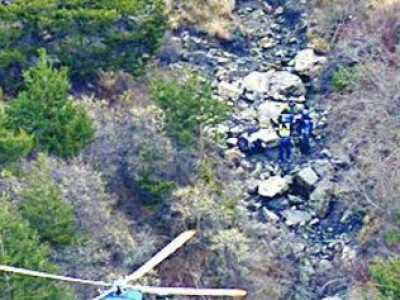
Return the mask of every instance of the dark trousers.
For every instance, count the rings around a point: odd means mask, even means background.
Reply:
[[[283,162],[289,160],[290,160],[291,156],[292,146],[292,142],[290,137],[283,137],[280,139],[279,152],[279,160]]]
[[[299,147],[302,154],[306,155],[310,154],[310,137],[308,135],[304,135],[304,134],[300,136],[299,141]]]

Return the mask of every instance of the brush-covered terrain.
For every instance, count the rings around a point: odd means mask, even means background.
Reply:
[[[91,280],[112,281],[137,269],[176,236],[189,228],[197,231],[195,238],[141,279],[140,284],[177,287],[234,288],[248,290],[248,300],[400,300],[400,0],[76,0],[2,0],[0,8],[0,264]],[[5,273],[0,273],[0,300],[21,300],[90,299],[98,295],[96,288]],[[290,163],[278,164],[279,137],[275,125],[282,109],[289,101],[308,106],[315,126],[310,155],[302,155],[295,145]],[[257,151],[243,153],[237,142],[244,137],[260,147]]]

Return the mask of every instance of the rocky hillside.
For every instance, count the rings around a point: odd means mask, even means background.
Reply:
[[[241,288],[249,291],[246,299],[325,300],[398,299],[400,295],[399,271],[398,156],[399,66],[400,22],[398,1],[292,0],[150,1],[113,1],[99,4],[49,1],[2,1],[0,13],[4,21],[0,26],[0,81],[3,91],[0,115],[0,189],[2,193],[0,218],[0,263],[97,280],[111,280],[136,269],[174,237],[184,230],[197,229],[197,237],[140,282],[152,285]],[[308,107],[315,126],[310,155],[301,154],[296,142],[291,162],[279,163],[276,125],[281,111],[292,100],[301,108]],[[0,274],[0,299],[15,300],[34,294],[28,299],[88,299],[98,294],[92,289]],[[254,146],[251,151],[240,150],[238,143],[243,137]]]

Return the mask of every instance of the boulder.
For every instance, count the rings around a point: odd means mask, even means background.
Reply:
[[[295,177],[295,183],[298,190],[303,194],[307,194],[311,192],[315,187],[319,180],[319,178],[313,168],[309,167],[302,169]]]
[[[226,81],[223,81],[218,84],[218,94],[223,98],[227,100],[237,101],[239,99],[243,92],[243,88],[239,82],[236,82],[230,83]]]
[[[333,296],[331,297],[326,297],[320,300],[342,300],[344,299],[338,296]]]
[[[283,211],[282,214],[285,218],[286,219],[285,224],[289,226],[294,226],[303,225],[308,222],[312,219],[312,215],[308,212],[307,211],[293,210],[288,209],[288,210]]]
[[[276,196],[280,195],[288,191],[290,182],[289,180],[284,178],[280,176],[273,176],[268,179],[263,181],[259,183],[258,187],[258,191],[259,195],[260,195],[267,198],[272,198]]]
[[[318,73],[326,62],[327,58],[325,57],[316,55],[313,49],[306,49],[301,51],[295,56],[294,61],[293,60],[295,70],[300,74],[306,76],[313,77],[318,74]]]
[[[332,191],[333,187],[330,181],[326,178],[323,179],[323,180],[319,182],[317,186],[310,196],[309,203],[310,207],[314,210],[316,214],[319,218],[322,218],[327,217],[326,216],[329,211],[329,206],[332,200]]]
[[[256,93],[265,94],[272,98],[276,100],[280,100],[285,101],[291,96],[299,97],[305,95],[305,87],[300,77],[287,71],[280,71],[270,70],[266,72],[258,72],[254,71],[247,75],[243,80],[243,86],[245,90]]]
[[[269,77],[268,72],[259,72],[255,71],[250,73],[243,79],[243,86],[246,91],[254,92],[263,94],[267,92],[268,90],[268,85]]]
[[[286,100],[290,96],[294,96],[299,97],[305,94],[305,87],[301,79],[296,75],[286,71],[277,71],[271,70],[273,71],[266,72],[269,73],[268,87],[267,94],[271,97],[276,100]]]
[[[271,127],[271,120],[277,122],[279,116],[286,104],[279,102],[270,101],[266,101],[257,107],[257,117],[260,124],[263,128]]]
[[[270,128],[268,129],[261,129],[254,133],[250,134],[248,140],[252,143],[256,142],[257,140],[262,142],[265,143],[266,148],[267,147],[274,147],[278,146],[279,138],[279,137],[274,129]]]

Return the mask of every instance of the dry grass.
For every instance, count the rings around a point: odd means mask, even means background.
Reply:
[[[238,27],[238,22],[233,13],[234,8],[235,10],[235,0],[192,0],[178,1],[181,3],[177,3],[173,0],[166,0],[167,7],[170,17],[170,26],[174,29],[184,26],[196,26],[196,27],[212,36],[223,39],[230,40],[232,32]]]
[[[352,61],[357,61],[361,79],[358,85],[352,92],[335,95],[330,100],[332,148],[337,149],[349,154],[359,169],[361,177],[350,179],[359,183],[362,198],[367,205],[383,218],[384,227],[400,226],[400,205],[398,198],[400,191],[400,130],[400,27],[400,2],[392,5],[377,5],[366,18],[347,23],[341,30],[339,36],[340,41],[335,46],[336,54],[349,57]]]

